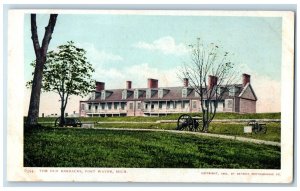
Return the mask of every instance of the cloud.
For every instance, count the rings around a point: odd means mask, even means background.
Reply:
[[[167,70],[163,70],[153,67],[151,63],[143,63],[139,64],[137,63],[132,66],[128,67],[121,70],[113,66],[107,68],[102,64],[98,66],[94,75],[96,80],[105,82],[105,89],[121,89],[126,87],[126,81],[132,81],[132,88],[147,88],[147,78],[159,79],[159,87],[167,87],[182,86],[182,82],[177,76],[178,71],[180,71],[180,66],[174,67]],[[242,71],[251,75],[251,84],[258,98],[257,105],[257,112],[281,112],[281,82],[255,72],[244,66]],[[44,113],[48,115],[52,113],[59,113],[59,97],[54,93],[42,93],[40,113]],[[78,112],[79,104],[79,100],[85,100],[85,98],[76,97],[74,96],[69,101],[66,112],[71,113],[74,111]],[[27,115],[30,95],[30,90],[25,90],[26,94],[24,102],[25,106],[24,115]],[[242,83],[242,78],[238,78],[238,83]]]
[[[131,77],[133,78],[133,86],[142,88],[147,87],[147,79],[150,78],[158,79],[159,81],[159,87],[178,86],[182,85],[181,84],[176,74],[178,70],[178,67],[174,67],[168,70],[161,70],[157,68],[151,67],[151,65],[147,63],[143,63],[141,64],[132,66],[130,69],[127,69],[126,73]],[[135,86],[134,82],[135,83],[137,84]]]
[[[258,98],[257,105],[257,112],[280,112],[281,110],[281,83],[278,81],[268,78],[270,77],[260,76],[255,73],[251,75],[251,84]]]
[[[125,88],[126,81],[132,81],[133,88],[143,88],[147,87],[147,78],[154,78],[159,80],[159,86],[162,87],[173,86],[177,86],[181,85],[180,81],[177,77],[176,73],[177,73],[178,69],[177,67],[167,70],[161,70],[157,68],[151,66],[151,64],[145,63],[140,64],[136,64],[130,67],[120,70],[116,68],[112,68],[106,69],[103,67],[99,66],[96,71],[94,76],[96,80],[105,82],[108,89],[114,89]]]
[[[256,111],[260,113],[265,112],[280,112],[281,110],[281,90],[282,90],[280,81],[272,79],[272,78],[265,75],[258,74],[258,73],[252,70],[246,65],[242,65],[243,69],[242,68],[243,73],[246,73],[251,75],[251,84],[253,88],[258,99],[256,106],[257,107]]]
[[[170,36],[166,36],[159,39],[152,41],[154,42],[149,43],[141,41],[133,45],[134,47],[147,50],[156,51],[160,51],[165,54],[183,55],[185,54],[189,51],[187,47],[183,44],[182,43],[176,44],[175,40],[174,38]]]
[[[87,57],[90,62],[94,65],[101,63],[101,64],[113,61],[121,61],[125,59],[119,55],[113,54],[113,53],[102,50],[98,50],[93,44],[89,43],[79,43],[75,45],[85,49],[87,52]]]

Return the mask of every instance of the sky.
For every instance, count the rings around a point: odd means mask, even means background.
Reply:
[[[57,16],[57,21],[48,50],[53,50],[58,46],[72,40],[77,46],[83,48],[87,51],[87,57],[89,61],[95,68],[95,72],[93,76],[94,80],[105,82],[106,89],[125,88],[125,81],[131,80],[133,88],[147,87],[147,78],[158,78],[160,87],[173,86],[180,86],[183,84],[176,75],[183,63],[188,62],[190,57],[187,45],[195,43],[197,38],[208,44],[213,43],[217,44],[225,50],[234,54],[232,60],[242,73],[247,73],[251,75],[251,83],[258,98],[257,107],[257,112],[280,112],[281,62],[281,45],[282,41],[281,18],[275,17],[193,16],[124,15],[72,14],[61,14]],[[26,15],[24,19],[24,62],[25,82],[31,80],[33,68],[29,65],[35,58],[31,37],[30,24],[30,15]],[[50,114],[59,113],[59,98],[56,94],[43,92],[41,98],[40,113]],[[49,15],[40,13],[37,17],[37,24],[40,42],[44,33],[44,27],[48,24]],[[78,113],[79,101],[85,99],[72,96],[65,112],[72,113]],[[25,88],[25,102],[24,115],[27,115],[30,95],[30,90]]]

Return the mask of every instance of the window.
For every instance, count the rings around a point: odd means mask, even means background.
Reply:
[[[151,109],[154,109],[154,104],[151,104]]]
[[[112,103],[108,103],[108,108],[110,111],[112,107]]]
[[[118,107],[118,103],[115,102],[114,105],[114,106],[115,111]]]
[[[134,92],[134,99],[138,99],[139,97],[139,92],[140,91],[136,90]]]
[[[98,105],[95,105],[95,109],[97,112],[98,108]]]
[[[141,103],[139,103],[141,102],[137,103],[137,109],[141,109]]]
[[[91,110],[91,105],[89,103],[88,108],[88,110]]]
[[[183,98],[187,97],[187,88],[183,88],[185,89],[182,89],[182,96]]]
[[[171,108],[170,107],[170,103],[172,103],[168,101],[167,104],[167,109]]]
[[[159,109],[162,109],[162,104],[163,106],[162,102],[159,102]]]
[[[148,104],[145,104],[145,109],[148,109]]]
[[[101,96],[101,92],[95,92],[95,99],[96,99]]]
[[[125,108],[125,103],[121,103],[121,109],[124,110]]]
[[[146,92],[146,98],[149,98],[147,99],[151,98],[151,89],[147,89]]]
[[[158,91],[158,98],[163,98],[163,93],[164,93],[162,89],[161,89],[159,90]]]
[[[101,109],[104,110],[105,108],[105,104],[103,103],[101,103]]]
[[[127,99],[127,90],[123,90],[122,93],[122,99]]]

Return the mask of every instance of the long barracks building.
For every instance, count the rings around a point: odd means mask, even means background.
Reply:
[[[91,94],[89,99],[85,101],[80,101],[80,109],[79,113],[81,117],[94,116],[100,116],[104,117],[109,116],[150,116],[165,115],[175,113],[201,112],[201,105],[199,95],[189,85],[188,79],[184,79],[183,86],[175,87],[158,87],[158,80],[149,78],[147,82],[149,87],[145,88],[132,88],[132,81],[126,81],[126,89],[105,89],[105,82],[96,82],[96,88]],[[220,101],[218,101],[217,112],[256,113],[256,104],[257,98],[253,89],[250,83],[250,75],[246,74],[242,74],[242,83],[218,87],[219,88],[225,88],[225,93]],[[215,76],[209,76],[208,83],[208,87],[214,87],[217,82]]]

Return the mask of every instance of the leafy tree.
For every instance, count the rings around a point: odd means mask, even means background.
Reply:
[[[57,16],[59,15],[55,14],[51,14],[49,19],[49,23],[45,29],[45,33],[42,42],[42,46],[40,46],[37,30],[36,21],[36,14],[31,14],[31,28],[32,38],[36,59],[35,69],[32,84],[32,89],[31,93],[29,109],[26,124],[26,126],[36,126],[37,124],[37,120],[39,112],[40,97],[42,80],[43,73],[43,69],[46,62],[46,56],[48,48],[56,22]]]
[[[94,70],[92,66],[87,60],[86,56],[86,52],[84,49],[76,47],[72,41],[67,42],[67,44],[60,45],[56,51],[50,51],[47,55],[47,61],[44,67],[44,73],[42,81],[42,89],[47,92],[52,91],[58,93],[60,97],[61,106],[60,109],[61,113],[60,120],[60,126],[63,126],[65,109],[67,105],[69,97],[72,95],[81,96],[87,95],[94,87],[95,81],[91,80],[92,74]],[[28,82],[27,85],[31,85],[31,82]],[[32,65],[34,65],[34,61]]]
[[[204,131],[208,131],[209,125],[215,116],[219,101],[222,100],[225,92],[234,91],[229,88],[229,85],[236,83],[238,72],[235,67],[234,63],[230,61],[232,54],[228,52],[223,51],[221,47],[213,43],[207,45],[202,42],[200,38],[197,38],[196,44],[189,45],[191,52],[191,59],[189,63],[184,64],[181,71],[180,70],[179,76],[181,79],[186,78],[189,80],[189,84],[195,91],[199,96],[201,107],[203,121],[203,125]]]

